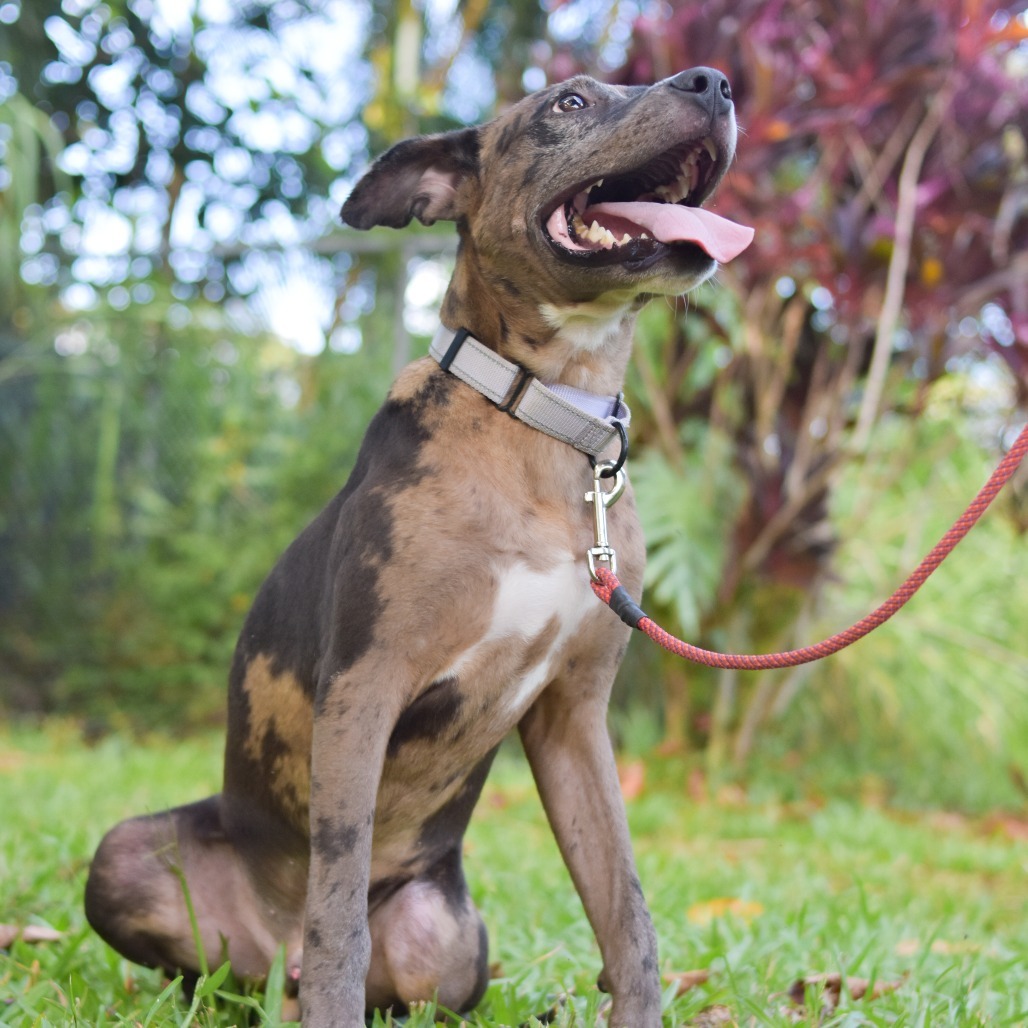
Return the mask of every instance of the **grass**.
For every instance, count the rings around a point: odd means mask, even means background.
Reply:
[[[665,1025],[715,1023],[709,1008],[726,1008],[739,1025],[1028,1025],[1028,849],[1019,821],[896,811],[839,800],[755,802],[735,787],[712,799],[689,797],[682,772],[669,763],[628,803],[640,872],[656,923],[665,973],[705,968],[710,979],[676,999],[668,985]],[[207,795],[218,787],[221,741],[212,735],[178,742],[156,739],[143,746],[115,737],[87,749],[69,727],[0,736],[0,794],[4,795],[0,853],[0,923],[50,926],[64,933],[56,943],[16,943],[0,954],[0,1025],[274,1025],[280,1023],[281,977],[274,974],[266,992],[247,990],[215,970],[191,1006],[160,974],[130,965],[103,944],[83,921],[81,894],[88,860],[103,831],[119,818]],[[559,993],[572,994],[553,1022],[560,1026],[597,1024],[602,997],[593,986],[600,962],[592,935],[551,838],[526,770],[514,754],[498,763],[467,837],[467,874],[490,931],[495,978],[469,1026],[517,1025],[551,1007]],[[894,991],[858,1000],[845,995],[837,1008],[811,990],[804,1013],[786,995],[796,979],[821,971],[898,984]],[[408,1017],[410,1028],[436,1023],[430,1007]]]

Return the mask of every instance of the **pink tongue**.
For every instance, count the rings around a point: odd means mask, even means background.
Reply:
[[[664,243],[689,242],[700,246],[709,256],[722,263],[729,261],[740,254],[752,241],[755,229],[735,223],[701,208],[687,207],[678,204],[639,202],[609,202],[590,206],[582,213],[587,225],[593,221],[599,221],[602,226],[611,230],[619,241],[626,231],[636,237],[645,229],[652,237]]]

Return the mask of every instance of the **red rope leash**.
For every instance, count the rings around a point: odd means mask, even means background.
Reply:
[[[911,597],[974,525],[1012,475],[1028,451],[1028,426],[1026,426],[988,481],[969,506],[907,579],[886,602],[854,625],[817,644],[786,652],[761,655],[723,654],[703,649],[675,638],[655,623],[632,601],[612,571],[601,566],[597,568],[592,587],[597,596],[612,608],[627,624],[642,631],[665,650],[694,662],[717,668],[755,670],[790,667],[817,660],[835,653],[857,641],[893,616]]]

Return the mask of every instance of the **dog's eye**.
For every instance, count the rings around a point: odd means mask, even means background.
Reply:
[[[569,93],[561,96],[555,103],[553,109],[558,112],[569,112],[586,108],[588,104],[578,93]]]

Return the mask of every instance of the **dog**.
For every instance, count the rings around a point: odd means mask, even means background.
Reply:
[[[694,68],[647,87],[617,87],[581,76],[534,93],[482,126],[401,141],[372,163],[343,206],[342,219],[357,229],[452,220],[460,241],[433,353],[402,370],[369,428],[346,486],[283,554],[259,592],[242,629],[231,667],[223,790],[209,799],[119,823],[104,836],[91,865],[84,898],[88,921],[117,950],[134,962],[196,977],[207,960],[229,959],[237,975],[263,977],[281,945],[307,1028],[363,1026],[368,1011],[430,1000],[466,1012],[482,999],[488,980],[487,933],[464,880],[461,842],[498,745],[517,728],[550,823],[601,949],[600,987],[610,993],[613,1028],[654,1028],[662,1022],[656,937],[636,872],[606,719],[609,693],[631,631],[592,595],[586,553],[596,541],[583,490],[615,470],[609,462],[624,457],[626,410],[620,399],[637,311],[651,297],[680,295],[708,278],[747,243],[751,232],[703,209],[735,155],[736,127],[729,81],[713,68]],[[645,547],[630,489],[608,515],[625,587],[640,594]]]

